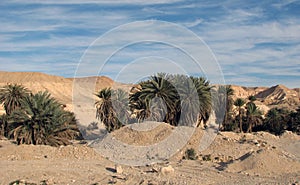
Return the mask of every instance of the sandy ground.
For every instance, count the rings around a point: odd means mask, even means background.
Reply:
[[[214,141],[206,150],[198,153],[198,160],[183,160],[184,151],[188,148],[197,148],[204,131],[201,129],[196,129],[194,134],[184,148],[169,159],[159,163],[142,166],[136,166],[120,165],[122,169],[117,173],[115,169],[116,164],[100,154],[101,150],[97,152],[87,144],[76,144],[58,147],[25,145],[18,146],[7,140],[2,138],[0,141],[0,184],[8,184],[16,180],[21,180],[25,182],[40,184],[43,181],[49,184],[155,184],[196,184],[300,184],[300,136],[287,132],[280,137],[263,132],[248,134],[240,134],[229,132],[223,132],[217,135]],[[157,138],[162,139],[166,138],[175,129],[168,125],[162,125],[151,130],[138,132],[125,127],[111,135],[115,138],[131,145],[151,145],[157,141]],[[162,171],[170,164],[175,171]],[[131,156],[130,151],[126,155]]]

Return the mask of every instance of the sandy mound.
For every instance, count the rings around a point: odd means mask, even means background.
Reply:
[[[112,136],[116,138],[118,140],[125,143],[132,145],[136,145],[145,146],[154,144],[159,142],[163,140],[169,136],[174,128],[168,124],[164,123],[156,126],[152,129],[151,130],[148,126],[147,131],[145,128],[145,131],[141,131],[134,129],[131,127],[124,127],[112,133]],[[154,124],[152,123],[147,123],[150,124]]]
[[[20,145],[18,146],[13,144],[5,139],[6,140],[0,140],[0,151],[1,155],[0,156],[0,160],[18,161],[29,160],[41,160],[45,159],[56,160],[68,158],[69,159],[99,159],[102,157],[91,148],[83,145],[71,145],[58,147],[54,147],[43,145]]]
[[[282,153],[277,152],[277,151],[265,149],[261,149],[256,151],[247,153],[231,164],[228,164],[226,171],[235,173],[238,172],[247,173],[251,175],[260,175],[264,176],[277,175],[282,175],[288,173],[299,173],[300,171],[300,164],[296,161],[287,157],[287,156]]]

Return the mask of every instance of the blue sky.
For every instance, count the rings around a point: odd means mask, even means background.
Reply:
[[[240,1],[230,0],[226,1],[208,0],[204,1],[174,0],[156,0],[152,1],[136,0],[70,0],[66,1],[48,0],[1,0],[0,5],[0,71],[35,71],[68,77],[74,77],[79,61],[91,44],[98,38],[112,29],[124,24],[135,21],[154,20],[171,22],[190,30],[200,37],[209,47],[215,56],[222,70],[226,83],[248,86],[269,86],[277,84],[284,84],[290,87],[300,87],[300,1],[272,1],[268,0],[260,1]],[[128,72],[131,63],[141,64],[134,69],[145,70],[150,69],[143,64],[150,63],[159,70],[164,69],[177,70],[169,67],[172,57],[183,61],[179,64],[188,68],[189,74],[198,75],[205,75],[204,71],[198,71],[189,64],[184,62],[188,59],[178,53],[176,48],[157,43],[152,44],[146,43],[140,43],[124,48],[113,56],[101,71],[100,75],[107,75],[114,79],[127,67]],[[141,29],[136,33],[122,33],[122,37],[113,39],[120,39],[130,37],[138,37],[148,30]],[[198,47],[198,43],[189,41],[190,47]],[[163,35],[174,35],[171,28],[170,32]],[[109,51],[102,48],[99,53]],[[148,59],[142,60],[145,55]],[[210,79],[213,83],[215,79]],[[153,60],[153,64],[149,59]]]

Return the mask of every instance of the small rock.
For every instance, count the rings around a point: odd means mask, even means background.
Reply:
[[[253,140],[253,143],[256,145],[260,143],[256,140]]]
[[[121,174],[123,173],[123,170],[121,166],[119,165],[115,165],[115,169],[116,173]]]
[[[174,168],[170,165],[166,166],[168,167],[163,167],[161,168],[161,172],[163,175],[167,175],[173,173],[174,173]]]

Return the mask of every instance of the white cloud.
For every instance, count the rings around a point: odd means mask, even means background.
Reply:
[[[54,4],[58,5],[63,4],[94,4],[113,5],[122,5],[131,4],[142,5],[161,4],[169,4],[182,1],[183,0],[154,0],[150,1],[138,0],[113,0],[115,1],[107,0],[70,0],[66,1],[46,0],[28,0],[25,2],[21,0],[12,0],[11,2],[19,3],[23,3],[30,4],[28,3],[37,4]]]

